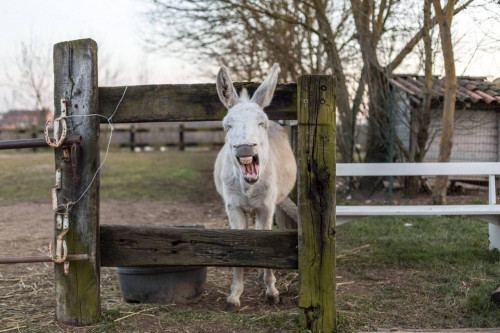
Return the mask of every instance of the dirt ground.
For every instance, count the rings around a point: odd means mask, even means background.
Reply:
[[[265,301],[265,289],[259,269],[248,269],[246,273],[245,286],[240,312],[243,316],[224,316],[225,300],[231,286],[232,272],[230,268],[209,268],[205,293],[198,303],[190,305],[139,305],[125,303],[121,297],[115,269],[104,267],[101,272],[101,286],[103,318],[97,326],[82,328],[73,328],[55,322],[55,302],[53,276],[53,263],[32,264],[0,265],[0,332],[178,332],[292,332],[297,330],[296,322],[298,315],[297,301],[298,297],[296,271],[277,271],[277,287],[281,294],[281,302],[277,305],[268,305]],[[341,320],[355,322],[358,330],[367,331],[382,327],[422,327],[423,311],[429,311],[429,307],[417,306],[405,306],[406,312],[399,311],[404,298],[397,298],[396,294],[422,295],[422,290],[417,282],[426,278],[421,271],[403,267],[393,268],[381,267],[363,275],[350,273],[341,269],[337,270],[337,302]],[[157,225],[168,226],[191,225],[203,225],[208,229],[228,228],[227,217],[221,200],[212,186],[211,165],[200,171],[201,177],[198,186],[204,190],[194,191],[187,201],[102,199],[100,205],[100,224]],[[0,202],[0,256],[46,255],[48,243],[53,239],[53,215],[50,201],[32,200],[32,203],[12,204]],[[370,298],[379,299],[384,297],[394,297],[394,305],[383,313],[372,309],[372,322],[366,321],[366,305]],[[353,204],[383,204],[387,197],[382,193],[376,193],[372,196],[359,192],[349,200],[342,193],[344,203]],[[449,197],[449,203],[470,203],[487,200],[487,193],[479,191],[466,195]],[[412,200],[404,199],[399,191],[395,191],[392,204],[426,204],[429,196],[421,196]],[[52,171],[52,164],[42,164],[32,167],[38,172]],[[364,251],[369,244],[364,245],[339,255]],[[430,308],[439,310],[443,307],[437,298]],[[432,294],[427,293],[422,298],[435,300]],[[114,164],[119,164],[123,160],[119,154]],[[394,290],[388,295],[388,286]],[[253,325],[262,322],[260,326]]]
[[[0,332],[11,329],[15,331],[37,330],[44,331],[81,331],[54,322],[55,308],[53,273],[52,264],[44,263],[30,264],[0,265]],[[177,226],[203,223],[204,227],[214,229],[227,228],[227,219],[222,204],[209,203],[199,204],[192,204],[181,202],[173,202],[163,203],[147,201],[139,202],[130,202],[115,200],[102,200],[101,205],[101,224],[129,224]],[[46,254],[48,243],[53,238],[53,222],[50,202],[34,204],[18,204],[0,207],[0,256],[41,255]],[[292,285],[297,278],[296,272],[277,271],[278,287],[281,293],[281,303],[276,306],[266,304],[264,294],[265,288],[258,269],[247,269],[245,283],[246,288],[242,298],[242,306],[240,313],[258,313],[264,315],[270,312],[286,311],[292,314],[297,313],[297,294]],[[232,280],[232,271],[228,268],[209,268],[205,293],[200,302],[192,305],[174,306],[182,309],[224,311],[225,301]],[[115,269],[104,267],[101,272],[102,309],[106,310],[127,305],[121,298]],[[144,322],[135,327],[150,327],[150,318],[144,314]],[[201,327],[183,327],[182,331],[191,332],[199,332]],[[153,324],[150,331],[171,331],[172,327],[168,330],[163,330]],[[219,332],[221,327],[210,329],[205,328],[200,331]]]

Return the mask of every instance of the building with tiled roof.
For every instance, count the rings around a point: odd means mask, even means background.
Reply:
[[[500,79],[491,82],[482,77],[458,77],[458,86],[456,99],[455,120],[452,155],[450,161],[457,162],[473,162],[500,161]],[[418,112],[421,112],[421,106],[425,81],[424,77],[412,75],[397,75],[390,80],[395,92],[395,132],[409,151],[415,148],[417,137],[415,122],[418,121]],[[441,131],[442,109],[444,98],[444,78],[434,77],[434,84],[432,92],[431,113],[431,123],[429,129],[429,138],[424,162],[437,162],[439,154],[439,143]]]
[[[500,78],[492,82],[487,81],[485,77],[458,77],[458,87],[456,96],[458,107],[465,106],[472,108],[484,107],[490,105],[494,108],[500,108]],[[397,88],[403,91],[416,103],[420,103],[423,96],[423,91],[426,79],[422,76],[398,75],[389,81]],[[435,102],[442,101],[444,92],[444,78],[434,77],[433,90],[433,96]]]

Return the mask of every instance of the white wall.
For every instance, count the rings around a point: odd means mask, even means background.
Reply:
[[[497,161],[498,147],[497,115],[496,111],[483,111],[461,110],[459,109],[455,111],[455,127],[453,137],[453,147],[450,162],[493,162]],[[435,115],[431,123],[430,134],[430,138],[433,139],[425,158],[425,162],[437,162],[439,154],[439,144],[441,132],[441,110],[436,110]]]

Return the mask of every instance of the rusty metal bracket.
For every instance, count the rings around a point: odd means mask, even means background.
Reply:
[[[58,190],[59,189],[61,189],[62,185],[62,173],[60,168],[59,167],[56,171],[55,181],[55,185],[54,188]]]
[[[67,103],[66,99],[62,98],[61,101],[61,114],[58,118],[54,120],[54,127],[53,131],[54,137],[54,143],[50,138],[48,133],[51,122],[49,119],[45,125],[44,134],[46,142],[49,146],[56,148],[61,147],[66,137],[67,131],[66,121],[67,113]],[[61,124],[61,133],[59,137],[59,128]]]
[[[54,212],[57,212],[59,209],[58,201],[57,196],[57,190],[56,188],[52,188],[51,192],[52,200],[52,208]]]
[[[56,214],[56,229],[58,230],[62,230],[63,226],[62,227],[63,223],[63,216],[60,214]]]
[[[52,242],[49,243],[48,255],[51,261],[55,263],[64,263],[64,275],[68,276],[69,272],[69,261],[66,260],[67,254],[67,246],[66,241],[64,238],[69,230],[69,217],[68,213],[65,213],[62,218],[62,231],[57,235],[56,240],[56,252],[54,257],[52,251]],[[61,221],[60,214],[58,214],[56,218],[56,228],[59,229]]]
[[[65,147],[63,149],[63,157],[65,162],[70,162],[70,152],[69,148]]]
[[[52,262],[48,256],[22,256],[18,257],[0,257],[0,264],[7,264],[28,263],[33,263]],[[68,254],[66,257],[66,261],[80,261],[89,260],[88,254]]]
[[[68,207],[66,207],[66,211],[64,214],[58,213],[60,209],[56,192],[62,188],[62,172],[61,168],[56,168],[55,185],[52,189],[52,203],[53,209],[56,213],[55,221],[56,223],[56,230],[61,230],[56,238],[56,243],[55,256],[53,255],[52,248],[52,242],[49,243],[48,254],[49,259],[55,263],[64,264],[64,275],[69,275],[69,262],[67,259],[68,253],[66,240],[64,239],[69,230],[69,218]],[[46,143],[50,146],[56,148],[62,146],[66,138],[67,130],[66,122],[67,114],[67,102],[63,97],[61,100],[61,114],[58,118],[54,120],[54,137],[53,141],[49,138],[48,131],[51,121],[47,121],[44,132]],[[66,148],[63,149],[63,154],[64,160],[68,162],[71,161],[73,172],[73,182],[77,183],[78,181],[77,173],[78,155],[78,145],[74,142],[71,147],[71,152]],[[61,133],[59,137],[59,129],[61,125]]]

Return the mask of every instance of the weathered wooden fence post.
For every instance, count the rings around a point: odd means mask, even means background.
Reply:
[[[185,149],[184,132],[184,124],[181,123],[179,126],[179,149],[180,151],[184,151]]]
[[[129,147],[132,153],[133,152],[135,151],[136,144],[135,146],[135,139],[136,129],[134,125],[131,125],[129,131]]]
[[[85,115],[96,114],[98,110],[97,44],[93,40],[86,39],[59,43],[54,46],[54,67],[55,87],[54,91],[55,119],[61,114],[61,97],[66,99],[68,117],[66,121],[68,135],[82,135],[83,141],[78,148],[79,152],[77,159],[65,161],[62,148],[55,148],[55,165],[62,170],[62,189],[58,191],[58,205],[65,204],[69,201],[76,201],[85,193],[75,205],[69,207],[69,231],[66,235],[68,254],[89,254],[90,261],[74,261],[70,263],[68,276],[63,275],[63,264],[55,264],[56,298],[56,317],[58,321],[74,325],[87,325],[98,320],[100,315],[100,278],[99,255],[99,174],[93,179],[99,165],[99,117]],[[75,170],[79,181],[74,182],[74,177],[72,164],[76,164]],[[62,232],[56,229],[56,233]]]
[[[332,76],[308,75],[299,77],[297,89],[298,117],[298,155],[299,161],[298,194],[299,224],[298,232],[299,256],[299,280],[300,286],[299,297],[300,319],[302,326],[315,332],[333,332],[336,327],[335,291],[335,173],[336,153],[335,140],[336,136],[335,119],[335,81]]]

